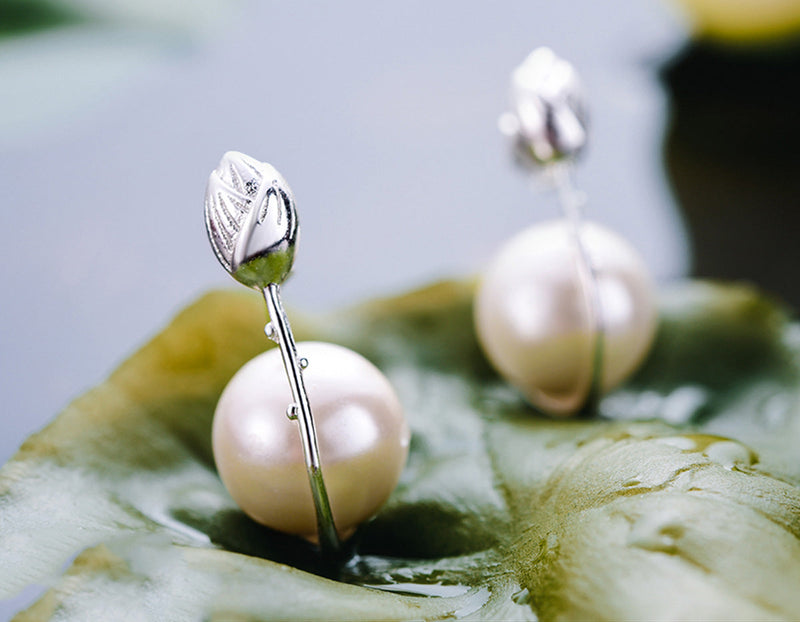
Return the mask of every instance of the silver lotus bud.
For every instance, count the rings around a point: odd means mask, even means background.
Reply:
[[[285,180],[275,168],[239,152],[230,151],[224,154],[219,165],[209,176],[205,199],[205,219],[208,236],[218,260],[233,277],[248,286],[261,289],[272,283],[280,284],[285,280],[292,267],[298,231],[297,217],[292,193]]]
[[[577,73],[570,63],[560,58],[549,48],[541,47],[536,49],[513,72],[511,78],[511,111],[502,116],[500,122],[501,130],[515,138],[519,151],[537,164],[546,164],[563,159],[576,157],[587,143],[587,116],[584,93]]]

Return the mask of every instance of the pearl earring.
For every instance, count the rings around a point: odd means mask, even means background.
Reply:
[[[587,122],[583,92],[575,69],[547,48],[537,48],[512,74],[511,87],[512,111],[500,117],[500,130],[513,137],[518,161],[535,169],[542,169],[556,188],[565,218],[527,228],[504,245],[484,273],[475,298],[475,322],[478,339],[486,355],[501,376],[520,389],[532,405],[552,415],[571,415],[592,403],[600,393],[614,387],[634,372],[649,351],[657,326],[657,314],[652,282],[644,263],[634,248],[620,236],[598,224],[581,221],[582,195],[571,186],[571,164],[586,144]]]
[[[295,342],[280,299],[280,286],[291,270],[299,228],[293,196],[285,179],[271,166],[237,152],[227,152],[209,177],[205,201],[205,218],[208,237],[219,261],[235,279],[262,292],[270,315],[264,332],[280,346],[254,358],[237,372],[222,393],[215,412],[212,435],[214,457],[222,481],[237,504],[254,520],[277,530],[318,540],[323,555],[334,555],[340,548],[340,541],[379,509],[396,485],[407,458],[410,434],[399,400],[386,377],[362,356],[341,346],[315,342]],[[301,441],[298,445],[290,420],[298,422]],[[285,371],[289,384],[279,379]]]

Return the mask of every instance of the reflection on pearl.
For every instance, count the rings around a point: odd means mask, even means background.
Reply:
[[[410,434],[399,400],[387,379],[377,368],[359,354],[337,345],[314,342],[300,342],[297,346],[299,356],[307,358],[310,364],[303,374],[315,422],[323,473],[337,529],[344,537],[358,524],[373,515],[386,500],[396,485],[407,457]],[[240,369],[225,389],[218,403],[213,424],[213,450],[220,477],[236,503],[256,521],[275,529],[312,538],[316,537],[316,518],[297,423],[286,418],[286,408],[292,401],[279,350],[273,349],[253,359]]]
[[[500,374],[523,392],[531,404],[549,413],[561,415],[572,414],[583,405],[591,388],[593,352],[596,331],[592,324],[590,303],[579,277],[579,259],[566,221],[559,220],[530,227],[511,239],[501,250],[485,273],[476,296],[475,309],[476,332],[486,355]],[[581,237],[597,274],[597,289],[604,327],[602,370],[602,389],[607,390],[619,384],[637,368],[649,351],[657,326],[657,312],[652,282],[641,258],[631,245],[613,232],[596,224],[586,222],[581,225]]]

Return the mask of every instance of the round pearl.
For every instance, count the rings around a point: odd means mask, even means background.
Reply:
[[[410,433],[398,398],[386,377],[361,355],[341,346],[316,342],[302,342],[297,345],[298,355],[310,361],[303,375],[315,423],[322,471],[337,529],[342,537],[349,535],[356,525],[375,514],[396,486],[407,457]],[[215,412],[212,436],[214,456],[221,479],[236,503],[255,521],[277,530],[316,539],[316,517],[297,422],[289,420],[286,413],[292,399],[279,350],[275,348],[252,359],[239,370],[222,393]]]
[[[558,220],[530,227],[513,238],[503,247],[486,272],[476,294],[475,311],[476,332],[485,353],[498,372],[508,381],[520,389],[533,406],[552,414],[563,415],[574,413],[584,404],[591,386],[596,329],[592,321],[590,298],[581,285],[578,256],[567,220]],[[620,236],[594,223],[581,224],[580,236],[594,267],[604,330],[601,385],[605,391],[620,383],[636,369],[649,351],[657,328],[657,312],[653,285],[643,261],[633,247]]]

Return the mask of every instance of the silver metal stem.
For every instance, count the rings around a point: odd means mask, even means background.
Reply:
[[[322,473],[316,432],[313,418],[302,375],[302,367],[297,355],[296,346],[288,319],[281,304],[279,284],[269,283],[262,291],[267,307],[274,338],[279,346],[294,402],[289,407],[287,414],[298,422],[308,477],[316,513],[320,549],[324,555],[329,556],[339,552],[341,545],[336,529]]]
[[[578,260],[578,272],[582,290],[587,304],[587,311],[595,336],[592,358],[592,378],[585,405],[591,406],[601,393],[603,372],[603,355],[605,336],[604,316],[599,291],[597,272],[581,236],[582,216],[581,209],[585,201],[583,196],[572,184],[570,162],[553,162],[548,167],[555,185],[562,210],[569,223],[573,242]]]

